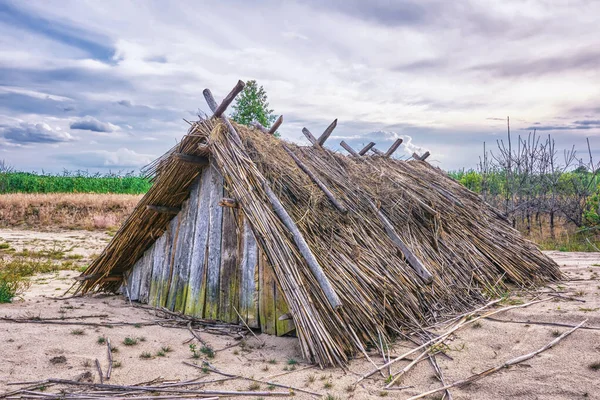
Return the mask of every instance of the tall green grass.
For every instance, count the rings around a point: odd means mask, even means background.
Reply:
[[[111,174],[90,174],[84,171],[69,172],[65,171],[62,175],[40,174],[21,172],[6,172],[0,173],[0,194],[13,193],[104,193],[127,194],[141,194],[147,192],[151,185],[148,179],[138,175],[131,173],[123,175]]]

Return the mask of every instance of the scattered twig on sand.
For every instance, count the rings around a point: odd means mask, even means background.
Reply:
[[[245,321],[245,320],[239,313],[235,306],[232,306],[237,315],[240,320],[248,330],[256,339],[261,345],[259,346],[261,347],[265,346],[266,342],[260,340],[252,330],[247,324]]]
[[[564,296],[556,293],[547,293],[549,296],[563,299],[572,301],[576,301],[584,303],[587,301],[580,299],[568,296]]]
[[[509,360],[500,365],[488,369],[480,373],[472,375],[465,379],[451,383],[442,387],[422,393],[416,396],[412,396],[407,400],[414,400],[422,398],[435,393],[449,389],[453,387],[459,387],[467,385],[503,369],[530,359],[544,351],[551,348],[576,330],[583,326],[587,322],[587,318],[579,324],[550,342],[541,348],[535,351]]]
[[[111,375],[113,366],[113,363],[112,350],[109,337],[106,340],[107,346],[108,366],[106,377],[107,380],[110,380]]]
[[[0,321],[18,323],[44,324],[65,325],[91,326],[98,327],[123,326],[130,326],[143,325],[148,326],[153,325],[157,325],[157,322],[121,322],[123,321],[115,322],[98,323],[90,322],[62,321],[52,320],[27,319],[20,318],[0,317]]]
[[[227,397],[234,396],[291,396],[292,392],[256,391],[230,391],[208,390],[191,390],[183,389],[165,388],[158,386],[143,386],[104,384],[97,384],[64,379],[51,378],[46,380],[37,382],[36,387],[44,386],[50,384],[85,387],[94,390],[90,393],[78,392],[76,396],[68,396],[63,389],[60,393],[53,394],[47,393],[49,397],[64,398],[69,397],[74,398],[93,397],[98,398],[104,395],[110,395],[105,397],[116,397],[109,394],[116,391],[168,393],[178,395],[184,395],[221,396]],[[21,393],[26,389],[20,389],[17,391],[10,392],[11,395]],[[0,393],[0,398],[6,397],[8,393]],[[108,391],[97,392],[98,389],[107,389]],[[42,392],[36,392],[37,395]],[[123,395],[126,393],[119,393]]]
[[[103,372],[102,372],[100,364],[98,359],[96,357],[95,362],[95,364],[97,369],[101,385],[102,384],[104,383],[104,379]]]
[[[508,320],[498,319],[499,318],[486,317],[486,319],[496,322],[532,325],[554,326],[572,328],[576,326],[571,324],[553,322],[533,321]],[[579,329],[590,330],[600,330],[600,326],[583,326]]]
[[[293,373],[294,372],[298,372],[313,368],[316,366],[314,365],[310,365],[303,368],[292,370],[276,374],[261,378],[266,380],[281,376]]]
[[[393,359],[371,371],[365,374],[358,380],[354,383],[356,384],[378,372],[392,364],[403,359],[408,356],[421,350],[424,348],[429,347],[442,342],[449,336],[457,330],[478,320],[495,314],[513,309],[526,307],[535,304],[552,299],[549,297],[549,298],[537,300],[522,304],[510,306],[491,311],[477,317],[473,317],[475,312],[469,314],[461,318],[454,327],[441,335],[430,340],[402,355]]]
[[[206,342],[193,330],[192,325],[192,321],[189,321],[187,325],[187,328],[195,339],[196,339],[204,346],[208,346]]]
[[[246,380],[254,382],[261,383],[266,385],[279,387],[284,388],[295,391],[300,392],[306,393],[320,398],[323,397],[323,394],[314,392],[299,388],[283,384],[271,382],[263,380],[252,378],[247,377],[239,375],[231,374],[223,372],[217,369],[211,364],[207,362],[204,362],[205,366],[209,368],[210,371],[229,378]],[[203,367],[183,361],[184,364],[190,366],[197,368],[202,369]]]

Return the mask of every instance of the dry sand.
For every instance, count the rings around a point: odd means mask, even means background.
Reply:
[[[538,349],[569,328],[531,324],[532,321],[576,324],[587,318],[587,325],[599,330],[580,329],[553,348],[523,363],[485,378],[465,388],[451,390],[455,399],[600,399],[600,370],[592,370],[589,366],[600,359],[600,255],[596,253],[571,253],[549,252],[571,280],[550,286],[565,295],[575,297],[581,301],[557,299],[498,314],[493,317],[509,322],[486,320],[460,330],[447,342],[447,357],[438,355],[437,359],[448,383],[459,380],[515,357]],[[0,320],[0,392],[16,389],[6,383],[50,378],[76,378],[86,371],[92,372],[94,381],[98,381],[94,360],[98,359],[104,371],[107,366],[107,347],[96,342],[99,336],[107,337],[118,350],[113,357],[122,365],[114,369],[109,384],[134,384],[160,378],[171,380],[185,380],[200,377],[204,380],[218,379],[215,373],[205,374],[197,369],[184,365],[183,361],[201,363],[191,357],[188,341],[191,336],[187,330],[152,326],[95,327],[72,325],[20,324]],[[403,390],[382,392],[385,378],[375,375],[352,389],[351,384],[362,374],[372,369],[372,364],[363,358],[352,361],[348,370],[311,367],[301,360],[297,339],[259,335],[267,344],[262,348],[254,338],[248,339],[244,348],[237,346],[217,352],[211,363],[224,372],[273,381],[344,399],[405,398],[440,386],[428,361],[421,362],[403,378],[401,385],[412,386]],[[13,303],[0,305],[0,315],[14,317],[65,317],[64,321],[71,321],[77,316],[104,314],[109,316],[82,320],[88,322],[149,322],[155,318],[152,312],[131,306],[123,297],[102,295],[64,300],[56,299],[78,273],[65,271],[35,277],[29,291]],[[54,235],[46,239],[70,241],[82,255],[97,252],[105,243],[106,236],[73,231]],[[45,237],[46,233],[1,230],[0,238],[13,242],[26,242]],[[206,384],[204,389],[227,390],[250,390],[251,381],[232,380],[223,383]],[[233,338],[200,332],[201,337],[218,350],[237,343]],[[393,349],[392,356],[401,354],[414,344],[398,342]],[[145,339],[134,346],[125,346],[122,341],[127,337]],[[162,357],[155,355],[165,345],[173,350]],[[401,370],[409,361],[400,361],[392,367],[393,372]],[[63,355],[67,362],[52,364],[50,359]],[[295,399],[318,398],[307,394],[296,392]],[[382,364],[382,358],[372,352],[372,361]],[[294,370],[287,364],[290,359],[299,361]],[[143,352],[152,353],[151,359],[139,358]],[[285,390],[261,385],[259,390]],[[521,299],[525,301],[533,297],[523,295]],[[549,292],[549,287],[539,290]]]

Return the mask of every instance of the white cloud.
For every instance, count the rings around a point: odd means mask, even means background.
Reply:
[[[112,59],[96,60],[83,49],[28,30],[7,25],[0,26],[0,65],[15,71],[33,69],[59,71],[48,75],[38,74],[11,86],[20,90],[79,100],[77,108],[113,133],[120,125],[145,140],[122,139],[117,145],[143,153],[161,153],[186,131],[178,119],[199,107],[206,110],[201,90],[209,86],[217,98],[222,98],[239,79],[255,79],[266,88],[272,108],[286,117],[295,115],[294,121],[284,123],[280,131],[285,138],[303,141],[300,129],[304,125],[316,133],[336,117],[340,122],[328,145],[335,147],[334,138],[368,142],[380,129],[406,135],[405,151],[422,150],[440,151],[445,140],[448,147],[461,145],[460,131],[467,135],[479,133],[479,141],[463,145],[464,153],[446,152],[440,159],[444,168],[475,165],[482,140],[494,141],[494,134],[504,134],[503,123],[491,124],[487,117],[510,114],[517,130],[531,125],[534,120],[553,125],[560,116],[583,120],[586,114],[600,115],[600,91],[598,70],[591,67],[600,31],[596,16],[600,13],[599,2],[551,3],[543,1],[467,2],[424,1],[412,2],[302,2],[224,3],[180,2],[176,8],[159,1],[148,1],[144,7],[129,1],[82,2],[75,0],[49,0],[12,3],[27,12],[85,31],[87,41],[99,38],[116,52]],[[523,77],[518,74],[522,69],[541,72]],[[135,106],[143,105],[155,115],[145,115]],[[597,111],[574,113],[570,110],[585,107]],[[382,148],[391,138],[376,136]],[[41,119],[29,114],[26,119],[33,124]],[[110,108],[119,101],[132,107]],[[197,15],[203,15],[203,24],[197,24]],[[550,73],[544,72],[550,59]],[[444,137],[440,131],[453,132]],[[572,62],[559,62],[564,57]]]

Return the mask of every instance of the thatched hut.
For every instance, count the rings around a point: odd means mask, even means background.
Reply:
[[[357,153],[343,142],[349,157],[323,147],[336,121],[317,139],[307,129],[303,131],[313,146],[297,146],[272,136],[280,121],[270,131],[259,125],[251,128],[234,124],[222,114],[243,86],[241,81],[219,106],[207,89],[204,94],[215,115],[193,123],[181,142],[149,167],[154,184],[102,253],[81,277],[80,292],[124,290],[129,299],[202,318],[244,324],[270,334],[296,334],[305,357],[323,365],[344,365],[351,356],[371,343],[381,343],[402,330],[416,328],[472,309],[506,289],[508,284],[526,286],[560,278],[559,267],[509,225],[502,213],[487,205],[477,196],[425,161],[427,154],[404,162],[390,157],[400,142],[385,152],[377,150],[373,142]]]

